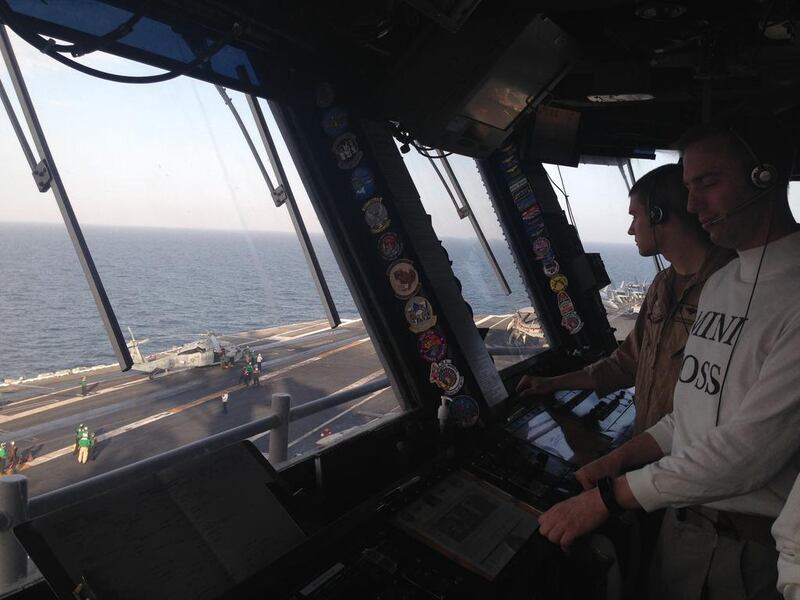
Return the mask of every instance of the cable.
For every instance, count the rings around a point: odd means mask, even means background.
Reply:
[[[231,38],[239,35],[241,28],[238,23],[234,24],[230,32],[224,35],[192,61],[179,70],[150,76],[128,76],[104,72],[87,66],[59,54],[59,48],[69,50],[76,47],[60,45],[51,39],[46,39],[22,26],[11,16],[11,11],[6,10],[4,5],[0,3],[0,13],[5,22],[17,35],[43,53],[68,67],[98,78],[118,83],[143,84],[164,82],[187,74],[196,68],[204,64],[226,44]],[[106,44],[112,40],[105,40]]]
[[[133,26],[141,20],[144,16],[145,11],[153,1],[151,0],[144,0],[132,14],[130,18],[109,32],[97,38],[94,45],[68,44],[57,44],[53,43],[53,48],[59,52],[68,52],[74,57],[82,56],[105,48],[109,43],[127,35],[133,31]]]
[[[742,336],[743,330],[746,325],[747,320],[756,288],[760,272],[770,237],[774,213],[774,204],[771,207],[767,230],[766,237],[752,287],[743,319],[742,329],[734,342],[726,365],[725,372],[720,388],[715,419],[715,427],[719,425],[719,419],[721,408],[721,402],[725,384],[734,353]]]

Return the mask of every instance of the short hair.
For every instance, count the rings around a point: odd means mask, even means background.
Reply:
[[[717,119],[711,122],[698,125],[685,132],[677,142],[677,148],[682,156],[689,146],[713,138],[721,138],[727,142],[727,147],[743,166],[743,175],[749,180],[751,170],[759,164],[769,164],[775,167],[777,171],[776,189],[786,189],[793,171],[796,151],[796,143],[786,127],[773,118],[758,115],[740,114]]]
[[[683,182],[682,169],[679,164],[667,164],[656,168],[643,175],[632,187],[629,194],[631,198],[635,193],[649,212],[654,207],[658,207],[671,218],[676,218],[703,237],[707,237],[705,230],[701,227],[697,216],[688,212],[688,191]]]

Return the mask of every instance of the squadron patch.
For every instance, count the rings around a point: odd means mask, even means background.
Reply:
[[[325,111],[322,118],[322,127],[324,132],[330,137],[336,137],[342,134],[347,130],[348,124],[348,119],[346,111],[340,107],[332,107]]]
[[[531,192],[529,187],[529,192],[522,195],[514,198],[515,205],[520,212],[525,212],[536,204],[536,199],[532,191]]]
[[[381,258],[388,261],[392,261],[398,258],[401,254],[403,250],[403,245],[399,235],[393,232],[389,232],[382,234],[378,241],[378,251]]]
[[[553,277],[549,280],[549,284],[552,291],[557,293],[565,290],[568,286],[568,279],[562,274],[558,274]]]
[[[348,170],[357,166],[363,157],[363,153],[359,148],[357,140],[355,135],[348,132],[337,137],[332,146],[332,150],[338,161],[337,166],[341,169]]]
[[[545,227],[544,220],[540,217],[529,220],[524,220],[523,222],[526,233],[530,238],[537,238],[543,235],[545,231]]]
[[[560,272],[560,268],[559,263],[554,259],[550,259],[552,260],[543,261],[543,270],[544,274],[548,277],[552,277],[556,275]]]
[[[568,294],[564,291],[562,291],[557,293],[557,299],[559,311],[562,316],[566,316],[568,314],[574,312],[574,305],[572,300]]]
[[[550,253],[551,245],[549,241],[546,237],[537,237],[532,244],[533,250],[535,257],[539,260],[543,259]]]
[[[364,201],[373,196],[376,190],[376,184],[373,173],[367,167],[358,167],[351,173],[351,185],[357,200]]]
[[[522,212],[521,216],[523,220],[530,220],[535,219],[541,215],[541,208],[538,204],[534,204],[523,212]]]
[[[583,327],[584,323],[583,322],[576,312],[572,312],[563,316],[561,324],[570,334],[575,334],[581,331]]]
[[[473,426],[478,422],[480,415],[480,410],[478,404],[472,397],[465,395],[458,395],[453,398],[449,405],[449,409],[450,419],[457,427],[465,429]]]
[[[429,363],[437,362],[445,356],[447,349],[447,343],[445,338],[438,329],[433,328],[422,333],[418,336],[417,345],[419,355],[425,361]]]
[[[432,328],[437,322],[437,318],[429,301],[425,298],[421,296],[415,296],[406,302],[404,309],[405,317],[409,325],[409,329],[415,333],[421,333],[428,329]]]
[[[407,299],[415,295],[421,286],[419,276],[411,261],[407,259],[400,259],[391,264],[387,270],[387,274],[392,288],[396,296],[401,299]]]
[[[363,205],[362,209],[364,213],[364,217],[371,233],[376,234],[381,232],[389,227],[390,221],[386,207],[383,204],[381,197],[373,197]]]
[[[516,157],[512,154],[505,157],[501,160],[500,164],[502,169],[507,173],[518,166],[518,161]]]
[[[430,382],[436,385],[446,395],[452,395],[458,392],[463,385],[463,377],[450,359],[445,359],[441,361],[432,363],[430,373]]]

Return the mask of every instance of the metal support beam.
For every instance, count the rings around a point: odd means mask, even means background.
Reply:
[[[437,153],[444,169],[458,197],[475,232],[500,285],[501,289],[505,295],[509,295],[512,293],[511,289],[493,252],[490,247],[480,226],[470,206],[466,196],[446,156],[442,151],[438,150]]]
[[[279,420],[279,424],[270,431],[269,444],[269,462],[274,465],[285,462],[288,454],[288,431],[291,401],[291,395],[286,393],[274,393],[272,397],[271,407],[273,416]]]
[[[242,121],[229,99],[222,89],[217,86],[235,117],[262,172],[277,206],[285,203],[313,280],[331,328],[335,328],[342,323],[318,260],[303,219],[290,186],[284,169],[257,98],[252,95],[246,95],[247,101],[253,115],[257,129],[264,145],[278,185],[273,185]]]
[[[36,113],[4,25],[0,25],[0,49],[29,129],[41,160],[37,167],[43,167],[44,171],[37,175],[35,167],[34,174],[41,191],[46,191],[40,182],[48,179],[83,271],[121,369],[126,372],[132,365],[132,360],[117,320],[100,278],[59,174]],[[32,162],[29,149],[25,157]]]
[[[215,87],[230,110],[241,131],[263,177],[271,194],[276,207],[284,205],[286,197],[285,191],[281,185],[277,189],[273,183],[246,127],[231,99],[224,88],[216,84]]]

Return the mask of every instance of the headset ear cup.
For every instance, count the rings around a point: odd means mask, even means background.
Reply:
[[[649,215],[649,220],[651,225],[657,225],[662,223],[665,217],[663,209],[659,206],[654,206],[651,207]]]
[[[769,189],[775,182],[777,178],[777,170],[775,166],[766,163],[762,163],[753,168],[751,172],[750,177],[752,184],[759,189]]]

